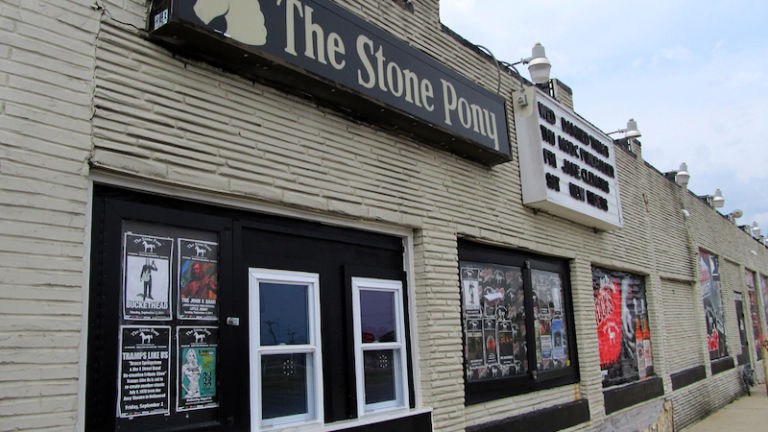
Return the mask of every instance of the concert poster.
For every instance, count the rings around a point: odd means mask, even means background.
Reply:
[[[177,331],[177,385],[176,389],[177,403],[176,411],[183,411],[209,408],[218,406],[218,396],[216,392],[216,372],[218,336],[216,327],[192,327],[178,326]]]
[[[218,319],[217,309],[218,287],[218,243],[197,240],[179,239],[179,264],[178,315],[180,319],[207,320],[214,321]]]
[[[120,342],[118,384],[118,417],[123,418],[163,414],[169,414],[170,402],[169,392],[170,388],[169,372],[170,368],[170,326],[121,326],[120,333]]]
[[[170,298],[171,276],[170,266],[173,249],[173,240],[170,238],[126,232],[124,236],[123,285],[123,318],[127,320],[170,320],[172,315]]]

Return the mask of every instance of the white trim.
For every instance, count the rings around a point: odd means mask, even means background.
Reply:
[[[323,423],[322,353],[321,346],[320,319],[319,275],[315,273],[308,273],[277,270],[249,268],[249,324],[250,388],[251,431],[255,432],[277,427],[292,426],[317,425]],[[258,289],[261,282],[286,283],[307,285],[309,344],[288,346],[284,345],[260,347],[260,324],[259,313],[260,309]],[[261,355],[280,354],[284,353],[305,353],[308,360],[306,366],[307,373],[308,413],[266,420],[262,420],[261,403]]]
[[[415,407],[422,407],[422,395],[420,390],[421,374],[419,365],[420,363],[420,347],[418,330],[418,317],[416,305],[416,289],[414,259],[413,233],[410,233],[403,237],[404,248],[403,261],[403,267],[406,271],[408,298],[407,306],[408,308],[409,327],[406,329],[409,333],[410,339],[410,352],[406,354],[409,355],[413,366],[411,372],[413,380],[413,387]]]
[[[87,187],[87,198],[85,216],[86,217],[84,231],[83,258],[82,304],[81,327],[81,333],[79,350],[78,379],[78,392],[77,396],[78,404],[76,424],[76,430],[81,431],[85,430],[86,385],[87,377],[87,365],[88,359],[87,355],[88,341],[89,307],[90,290],[91,254],[91,249],[93,222],[93,196],[94,186],[93,181],[89,180]]]
[[[407,359],[408,354],[406,349],[402,281],[368,278],[352,277],[353,324],[356,380],[357,408],[359,419],[378,412],[399,409],[407,409],[409,405],[408,376]],[[387,342],[366,344],[362,343],[362,332],[360,294],[361,290],[389,292],[393,294],[395,329],[395,342]],[[393,354],[395,382],[395,400],[370,404],[365,403],[365,388],[364,359],[363,352],[369,350],[392,350]]]

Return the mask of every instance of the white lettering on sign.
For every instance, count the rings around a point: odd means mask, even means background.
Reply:
[[[458,96],[452,83],[441,78],[444,102],[444,112],[445,116],[444,121],[447,125],[452,125],[453,114],[457,114],[461,125],[466,129],[471,129],[475,132],[487,137],[493,140],[497,150],[499,148],[497,127],[495,114],[490,112],[481,106],[476,104],[470,104],[465,98]]]
[[[412,70],[388,59],[383,46],[364,34],[359,34],[355,41],[356,52],[361,66],[356,70],[357,84],[366,89],[372,90],[376,89],[429,112],[435,111],[435,86],[428,78],[422,77]],[[277,5],[285,4],[285,26],[286,34],[284,51],[293,56],[298,56],[296,31],[303,28],[304,36],[304,47],[303,56],[325,65],[329,64],[336,70],[343,70],[347,65],[345,42],[337,32],[329,32],[313,19],[314,9],[298,0],[276,0]],[[443,113],[443,121],[446,126],[457,125],[491,140],[495,149],[499,151],[499,140],[496,114],[480,104],[471,101],[457,91],[453,82],[440,78],[442,95]],[[303,19],[303,25],[295,21]]]

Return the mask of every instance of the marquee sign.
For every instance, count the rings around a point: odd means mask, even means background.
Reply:
[[[532,86],[515,94],[515,121],[519,148],[523,201],[525,205],[543,210],[588,226],[604,230],[609,230],[623,227],[622,219],[618,177],[616,170],[613,141],[601,131],[563,107],[555,100]]]
[[[467,79],[434,59],[328,0],[154,0],[150,13],[148,27],[153,37],[187,54],[205,59],[242,75],[266,81],[288,90],[310,96],[320,102],[382,126],[416,136],[435,146],[447,149],[468,158],[488,164],[497,164],[511,159],[504,99]]]

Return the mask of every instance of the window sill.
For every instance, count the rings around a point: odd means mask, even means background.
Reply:
[[[413,416],[414,417],[426,414],[429,415],[431,424],[431,409],[399,409],[389,411],[370,414],[356,419],[336,422],[325,425],[319,430],[325,432],[345,430],[393,420],[402,419]]]

